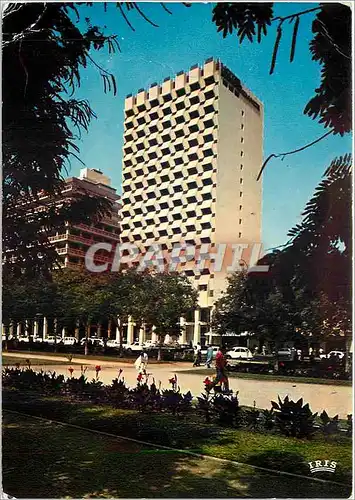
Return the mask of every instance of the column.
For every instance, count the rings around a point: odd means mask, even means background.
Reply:
[[[17,323],[17,329],[16,334],[18,339],[21,335],[21,323]]]
[[[145,326],[146,325],[142,324],[139,330],[139,343],[142,344],[144,343],[145,339]]]
[[[29,322],[27,319],[25,322],[25,337],[26,335],[29,339],[30,338],[29,327]]]
[[[109,319],[108,324],[108,339],[112,338],[111,337],[112,329],[112,321],[113,320]]]
[[[15,332],[15,325],[13,321],[11,321],[10,326],[10,334],[13,339]]]
[[[127,343],[130,344],[134,342],[134,325],[131,315],[128,319],[127,339]]]
[[[179,339],[179,343],[181,344],[185,344],[187,343],[186,330],[186,321],[184,317],[180,317],[180,323],[181,333]]]
[[[34,321],[33,334],[33,339],[36,339],[38,337],[39,329],[39,324],[37,320]]]
[[[152,326],[152,335],[151,339],[153,343],[157,343],[159,340],[159,338],[157,334],[156,333],[156,327],[154,326]]]
[[[48,335],[48,322],[46,317],[44,317],[43,324],[43,338],[46,339]]]
[[[200,322],[200,310],[198,309],[197,308],[194,312],[194,329],[193,344],[195,345],[199,342],[200,342],[201,337],[200,330],[200,325],[199,320]]]
[[[81,340],[80,339],[80,324],[79,320],[77,320],[75,326],[75,332],[74,334],[77,341]]]
[[[102,336],[102,324],[100,323],[98,323],[97,334],[98,338],[101,338]]]
[[[66,334],[66,327],[63,327],[62,330],[62,334],[61,335],[63,340],[65,338]]]
[[[121,323],[120,318],[117,318],[117,322],[119,326],[116,326],[116,341],[120,342],[120,328],[118,327],[121,327]]]

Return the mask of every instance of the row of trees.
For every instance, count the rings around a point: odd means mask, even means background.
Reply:
[[[228,288],[216,305],[214,320],[214,328],[222,334],[231,331],[252,331],[261,339],[278,343],[305,338],[314,341],[325,340],[330,337],[339,336],[350,338],[351,334],[352,301],[351,286],[352,253],[351,214],[352,190],[352,158],[348,155],[334,160],[326,171],[323,179],[303,212],[303,221],[289,232],[290,242],[281,250],[277,250],[264,256],[258,263],[270,265],[268,273],[240,273],[230,277]]]
[[[197,306],[197,293],[187,278],[176,273],[163,273],[139,272],[132,270],[116,273],[94,274],[84,270],[80,271],[65,269],[53,273],[53,278],[50,282],[46,277],[38,277],[29,280],[25,274],[20,277],[6,275],[4,280],[3,297],[3,322],[7,331],[11,323],[15,324],[26,319],[34,319],[38,315],[42,315],[51,320],[56,319],[56,328],[57,332],[64,328],[84,327],[88,337],[90,323],[110,320],[119,330],[122,345],[123,323],[127,323],[130,315],[137,325],[150,325],[156,328],[155,332],[161,341],[166,334],[173,335],[180,335],[180,318]]]

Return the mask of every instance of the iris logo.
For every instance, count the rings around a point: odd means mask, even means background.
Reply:
[[[310,471],[311,473],[322,472],[327,472],[334,473],[336,469],[337,464],[338,463],[334,461],[324,460],[324,462],[321,460],[316,460],[313,462],[309,462]]]

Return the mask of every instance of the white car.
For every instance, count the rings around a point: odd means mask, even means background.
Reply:
[[[238,358],[246,359],[250,359],[253,357],[252,353],[249,348],[243,347],[234,347],[233,349],[229,350],[226,354],[226,358],[233,359],[240,359]]]
[[[74,337],[64,337],[63,341],[64,345],[75,345],[77,342],[76,338]]]
[[[54,344],[59,342],[61,338],[53,336],[48,336],[48,337],[44,339],[44,343],[45,342],[49,344]]]
[[[124,349],[128,352],[137,351],[142,351],[143,347],[144,348],[143,344],[140,344],[139,342],[135,342],[131,344],[125,344],[123,345]]]
[[[27,336],[19,336],[18,339],[19,342],[29,342],[29,337]]]
[[[98,345],[104,347],[104,343],[102,339],[100,338],[94,337],[90,337],[88,338],[89,344],[94,345]],[[84,345],[86,339],[85,337],[81,339],[80,342],[81,345]]]
[[[107,347],[115,348],[119,348],[120,346],[120,341],[115,339],[110,339],[109,341],[108,339],[106,346],[107,344]]]
[[[345,353],[341,351],[332,351],[328,353],[326,357],[329,359],[330,358],[334,356],[340,358],[338,359],[343,359],[345,355]]]
[[[151,340],[148,340],[143,343],[143,347],[147,348],[148,349],[154,347],[158,345],[158,343]]]

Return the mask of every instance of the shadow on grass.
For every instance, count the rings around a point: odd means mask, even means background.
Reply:
[[[237,466],[189,456],[171,451],[156,449],[142,445],[91,433],[48,422],[40,422],[34,419],[10,414],[5,411],[3,423],[3,482],[5,491],[18,498],[204,498],[239,498],[243,497],[266,498],[309,497],[336,498],[349,496],[347,488],[335,487],[307,481],[301,484],[299,479],[258,472],[247,466]]]

